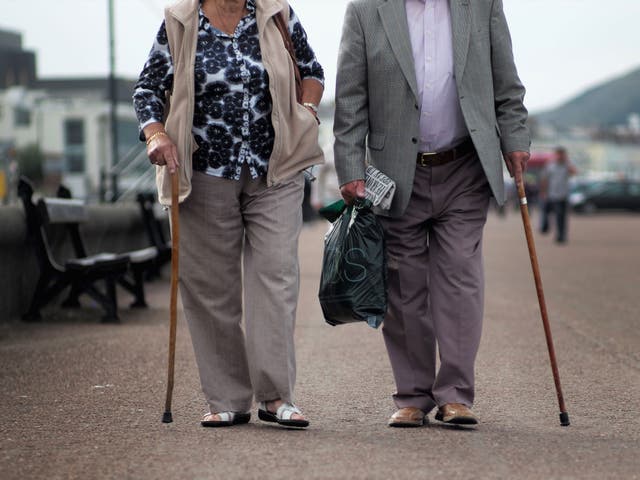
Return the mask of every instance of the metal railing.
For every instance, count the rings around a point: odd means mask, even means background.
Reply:
[[[139,192],[155,191],[155,168],[149,162],[144,145],[136,145],[129,150],[116,165],[113,166],[109,173],[114,182],[117,186],[118,195],[114,202],[118,203],[134,201]]]

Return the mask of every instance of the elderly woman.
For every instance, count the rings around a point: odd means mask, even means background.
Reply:
[[[181,240],[180,247],[180,290],[204,393],[210,410],[200,424],[209,427],[228,426],[249,422],[253,398],[259,403],[258,415],[261,420],[300,428],[310,424],[293,402],[295,377],[294,330],[299,284],[297,246],[300,230],[305,168],[322,162],[322,152],[318,145],[317,107],[323,92],[323,71],[307,41],[306,32],[285,0],[181,0],[165,10],[165,18],[135,89],[134,103],[150,161],[156,166],[160,203],[171,205],[169,173],[179,175]],[[297,98],[293,57],[302,77],[302,99]],[[284,44],[289,36],[295,55],[290,55]],[[275,22],[280,17],[283,28],[279,30]]]

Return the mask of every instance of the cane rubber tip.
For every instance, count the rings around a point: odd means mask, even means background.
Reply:
[[[560,422],[562,427],[570,426],[570,422],[568,413],[566,412],[561,412],[560,415]]]
[[[171,412],[165,412],[163,415],[162,419],[162,423],[172,423],[173,421]]]

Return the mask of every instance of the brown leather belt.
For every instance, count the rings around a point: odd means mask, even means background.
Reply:
[[[417,164],[421,166],[438,166],[446,164],[453,161],[474,151],[474,146],[471,138],[467,138],[467,139],[455,147],[449,150],[435,153],[425,152],[419,152],[417,156]]]

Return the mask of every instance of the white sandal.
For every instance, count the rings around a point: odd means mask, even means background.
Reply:
[[[277,409],[276,413],[271,412],[267,409],[266,402],[260,402],[258,412],[259,419],[266,422],[277,423],[284,426],[304,428],[309,426],[309,421],[305,419],[294,419],[291,417],[295,414],[302,415],[302,413],[298,407],[290,403],[284,403]]]
[[[236,412],[226,411],[224,412],[212,413],[210,412],[204,415],[201,425],[204,427],[226,427],[236,425],[245,424],[249,422],[251,416],[249,412]],[[206,419],[215,415],[219,416],[220,420],[208,420]]]

